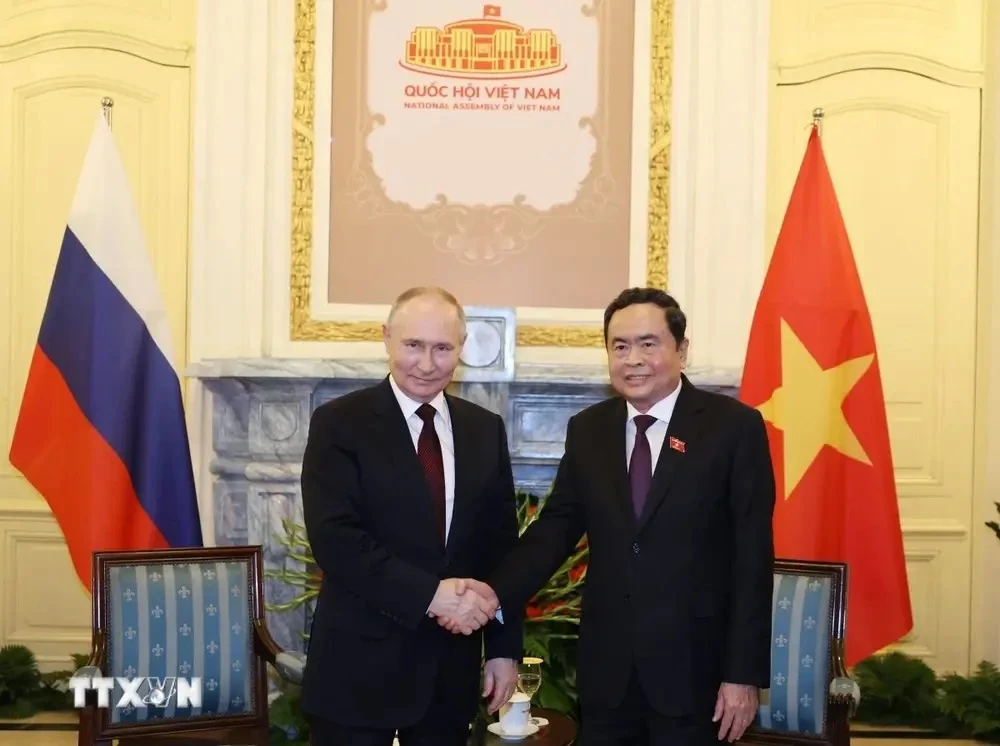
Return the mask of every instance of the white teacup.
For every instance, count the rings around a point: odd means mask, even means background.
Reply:
[[[503,733],[514,735],[523,735],[528,732],[530,719],[530,698],[522,692],[515,691],[508,703],[501,707],[499,721]]]

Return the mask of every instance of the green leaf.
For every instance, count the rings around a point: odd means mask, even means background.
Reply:
[[[917,727],[930,727],[935,718],[936,674],[925,662],[898,652],[892,652],[881,656],[873,657],[859,663],[854,672],[862,692],[861,702],[856,717],[858,721],[886,725],[907,725]]]

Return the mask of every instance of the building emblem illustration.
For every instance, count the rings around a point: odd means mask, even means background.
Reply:
[[[500,5],[484,5],[482,18],[459,20],[441,27],[419,26],[412,30],[405,46],[405,54],[399,65],[411,71],[438,76],[486,80],[536,77],[560,72],[566,68],[558,38],[551,29],[526,29],[522,26],[502,19]]]

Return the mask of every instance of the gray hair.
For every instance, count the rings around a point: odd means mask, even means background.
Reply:
[[[420,286],[407,289],[396,298],[391,307],[386,324],[390,326],[395,315],[406,303],[417,298],[428,296],[436,297],[451,306],[455,309],[459,320],[462,339],[466,334],[466,319],[463,307],[452,293],[440,287],[434,286]]]

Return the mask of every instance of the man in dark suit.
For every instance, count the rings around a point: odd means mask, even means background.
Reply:
[[[324,578],[311,630],[302,699],[314,746],[390,746],[398,729],[401,746],[464,746],[477,705],[483,647],[486,656],[484,696],[490,696],[490,712],[509,700],[516,685],[516,663],[522,652],[522,625],[514,608],[495,619],[496,601],[489,588],[473,579],[487,577],[516,542],[518,531],[514,487],[503,419],[482,407],[444,393],[456,367],[465,336],[464,314],[454,297],[439,288],[416,288],[403,294],[394,305],[384,330],[390,373],[381,383],[325,403],[313,414],[302,470],[303,505],[308,538]],[[434,618],[454,619],[462,634],[449,634]]]
[[[731,397],[697,389],[682,373],[688,349],[685,316],[674,299],[658,289],[625,290],[608,308],[604,320],[611,383],[620,395],[592,406],[570,418],[563,457],[547,504],[490,581],[503,611],[522,608],[564,561],[586,531],[590,556],[582,602],[578,672],[583,746],[642,744],[680,746],[738,739],[752,721],[758,705],[758,687],[768,687],[773,565],[772,516],[776,490],[765,427],[760,414]]]

